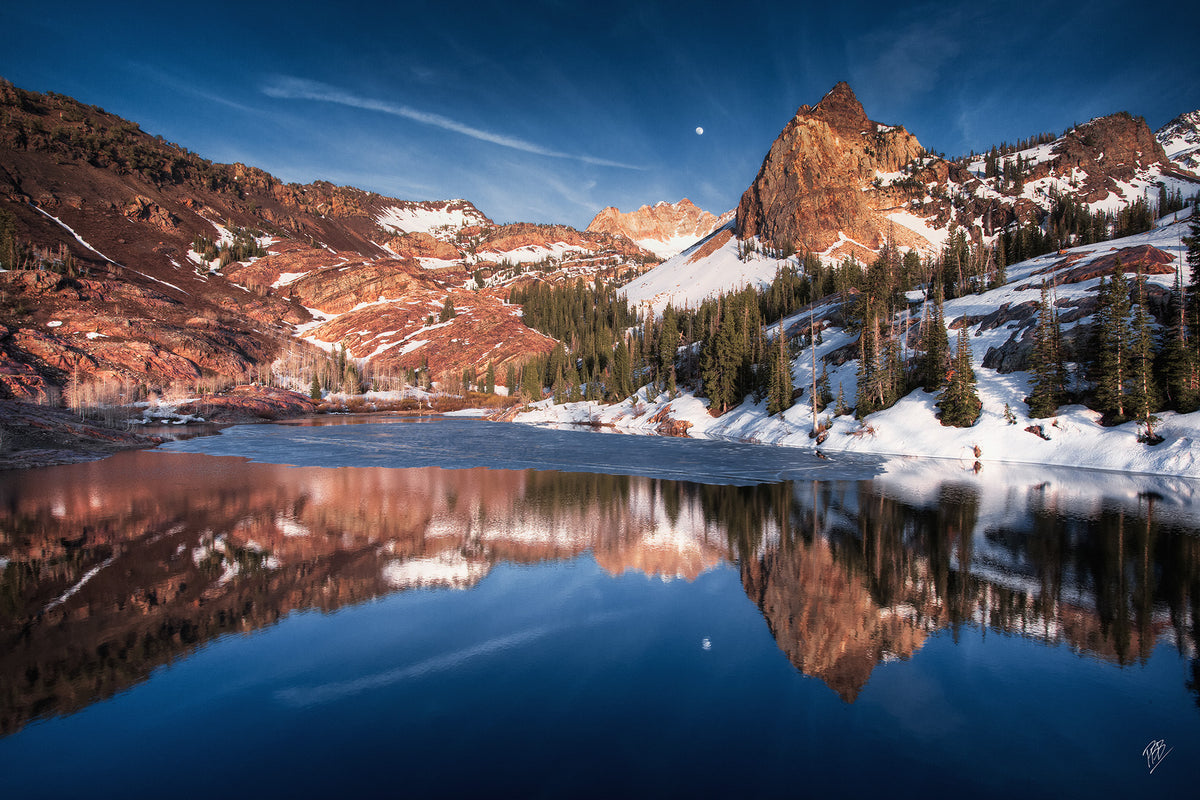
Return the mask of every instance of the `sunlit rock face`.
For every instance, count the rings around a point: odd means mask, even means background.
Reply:
[[[801,251],[828,252],[846,238],[872,249],[881,246],[890,228],[881,212],[896,205],[889,193],[872,190],[871,185],[877,174],[897,173],[921,153],[919,141],[901,126],[891,126],[869,120],[849,85],[841,81],[815,106],[802,106],[771,147],[753,183],[743,195],[737,211],[737,237],[744,239],[757,236],[780,247],[787,243]]]

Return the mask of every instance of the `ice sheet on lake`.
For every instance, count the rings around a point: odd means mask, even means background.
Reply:
[[[882,459],[855,455],[829,461],[796,449],[716,440],[601,435],[587,430],[549,430],[523,425],[456,418],[440,418],[432,420],[305,427],[294,425],[248,425],[229,428],[221,435],[167,443],[159,450],[242,457],[255,462],[324,467],[365,467],[470,469],[479,468],[618,474],[726,485],[751,485],[788,480],[847,480],[871,478],[882,470]]]

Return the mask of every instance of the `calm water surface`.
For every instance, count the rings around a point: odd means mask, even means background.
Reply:
[[[862,796],[1193,796],[1200,777],[1200,663],[1196,651],[1200,593],[1200,482],[1164,478],[987,466],[977,475],[956,463],[820,459],[784,448],[551,430],[459,419],[350,424],[247,426],[98,462],[0,475],[0,768],[6,797],[257,796]]]

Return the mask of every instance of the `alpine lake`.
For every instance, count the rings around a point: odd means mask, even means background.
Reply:
[[[859,797],[1194,796],[1200,781],[1200,481],[997,464],[817,457],[801,450],[729,442],[629,436],[452,418],[372,418],[245,426],[81,464],[0,474],[0,765],[5,797]]]

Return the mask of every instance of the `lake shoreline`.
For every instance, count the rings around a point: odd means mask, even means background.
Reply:
[[[124,450],[150,448],[162,443],[164,438],[84,419],[67,410],[12,400],[1,400],[0,406],[0,470],[15,470],[99,460]]]
[[[1004,464],[1035,467],[1063,467],[1059,461],[1029,458],[1030,452],[997,457],[995,446],[981,452],[961,444],[956,452],[901,452],[879,447],[846,447],[845,439],[868,440],[856,431],[837,431],[839,438],[824,437],[820,442],[768,430],[752,409],[739,426],[705,425],[683,396],[673,403],[665,396],[642,401],[637,414],[612,414],[621,404],[609,406],[589,403],[552,405],[544,401],[531,406],[515,405],[498,413],[492,408],[468,408],[444,411],[390,409],[342,411],[319,408],[297,393],[265,387],[240,387],[242,396],[217,408],[209,405],[203,422],[216,428],[215,432],[233,425],[296,421],[345,415],[375,418],[422,416],[478,417],[487,421],[511,421],[521,424],[652,436],[709,439],[787,447],[825,457],[854,453],[891,458],[912,458],[954,461],[972,465]],[[110,424],[82,419],[70,411],[11,400],[0,400],[0,470],[25,469],[102,459],[123,450],[155,447],[173,438],[139,431],[126,420]],[[1069,466],[1103,472],[1200,479],[1187,470],[1154,469],[1152,464],[1123,465],[1078,462]],[[199,417],[184,424],[178,421],[170,427],[181,432],[192,430]],[[1116,442],[1119,429],[1109,429],[1115,447],[1129,442]],[[188,411],[198,411],[201,401],[190,401]]]

